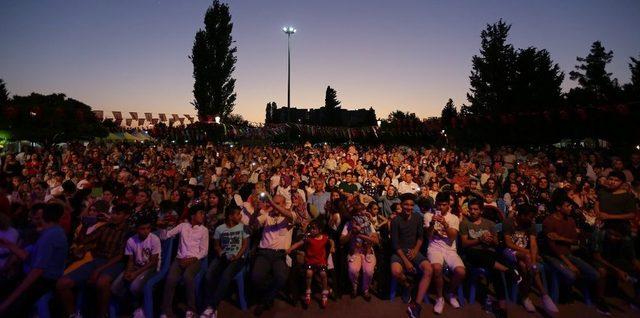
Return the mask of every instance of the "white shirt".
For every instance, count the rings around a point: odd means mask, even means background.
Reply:
[[[408,182],[403,181],[399,183],[398,188],[398,193],[401,194],[410,193],[414,193],[414,194],[419,191],[419,185],[414,182],[406,183]]]
[[[290,186],[285,188],[281,186],[278,186],[276,193],[283,196],[286,200],[286,204],[285,205],[287,209],[291,208],[292,202],[291,188]],[[302,200],[306,203],[306,200],[305,191],[301,189],[296,189],[296,192],[301,196]]]
[[[262,236],[259,247],[265,249],[284,250],[289,249],[291,245],[294,221],[297,215],[293,212],[293,219],[290,221],[282,215],[271,216],[269,213],[264,213],[261,211],[261,215],[257,217],[259,224],[264,227]]]
[[[192,226],[189,222],[185,222],[178,225],[166,233],[166,238],[170,238],[180,233],[180,240],[177,255],[177,259],[182,259],[194,257],[201,259],[207,256],[208,252],[209,238],[209,234],[208,230],[205,226],[201,225]]]
[[[277,175],[273,175],[270,179],[270,187],[272,190],[276,188],[280,183],[281,178],[279,174],[275,174]]]
[[[336,159],[330,158],[325,161],[325,168],[331,171],[332,171],[337,169],[337,161],[335,160]]]
[[[433,234],[430,239],[429,247],[437,247],[445,250],[449,250],[456,251],[456,240],[451,240],[448,236],[444,227],[441,223],[435,221]],[[444,217],[445,222],[448,223],[449,227],[455,229],[457,232],[459,229],[459,218],[451,213],[446,213]],[[429,227],[429,223],[430,223],[435,213],[429,212],[424,215],[424,225],[425,229]]]
[[[126,244],[125,251],[125,255],[134,257],[134,261],[137,266],[141,267],[145,265],[149,262],[152,255],[158,255],[158,259],[157,270],[159,270],[161,265],[161,243],[159,238],[155,234],[151,233],[142,242],[137,234],[128,239]]]

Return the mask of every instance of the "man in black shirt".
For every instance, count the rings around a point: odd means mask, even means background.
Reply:
[[[417,269],[421,270],[422,274],[419,284],[416,297],[410,301],[407,311],[410,318],[420,317],[421,306],[417,303],[424,298],[429,285],[432,273],[431,265],[428,261],[425,256],[420,253],[423,241],[423,221],[421,215],[414,213],[415,195],[408,193],[401,196],[402,213],[392,221],[391,230],[392,247],[394,252],[391,259],[391,266],[392,274],[398,281],[402,285],[406,288],[410,288],[410,285],[405,274],[405,271],[411,274],[417,273]]]

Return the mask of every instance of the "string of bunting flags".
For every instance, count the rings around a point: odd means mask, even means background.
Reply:
[[[380,133],[380,128],[376,126],[354,127],[339,127],[317,126],[292,123],[270,124],[259,126],[238,126],[225,124],[205,123],[198,122],[184,127],[156,127],[150,131],[153,137],[160,138],[164,138],[171,140],[198,141],[196,142],[211,140],[217,137],[228,139],[246,139],[265,140],[294,135],[292,136],[334,139],[349,139],[378,138]]]

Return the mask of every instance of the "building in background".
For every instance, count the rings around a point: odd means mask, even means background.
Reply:
[[[364,109],[350,110],[339,107],[331,109],[324,107],[309,109],[305,109],[293,107],[289,109],[285,107],[278,108],[274,102],[267,105],[265,121],[266,124],[275,123],[284,123],[288,122],[302,124],[324,126],[336,126],[349,127],[372,126],[376,125],[376,114],[374,108]]]

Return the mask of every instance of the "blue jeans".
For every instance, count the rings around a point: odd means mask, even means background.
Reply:
[[[571,255],[566,256],[573,265],[578,269],[580,273],[580,277],[586,282],[591,285],[596,283],[600,279],[600,275],[596,269],[589,264],[583,260],[575,256]],[[549,256],[545,256],[545,261],[550,265],[554,267],[561,275],[563,279],[566,283],[571,285],[575,283],[577,276],[574,272],[570,270],[564,262],[558,258]]]
[[[231,262],[224,258],[216,258],[211,264],[207,270],[206,279],[207,285],[206,300],[210,301],[209,304],[212,308],[216,308],[225,296],[231,283],[235,277],[243,268],[245,264],[245,260],[241,259]]]

